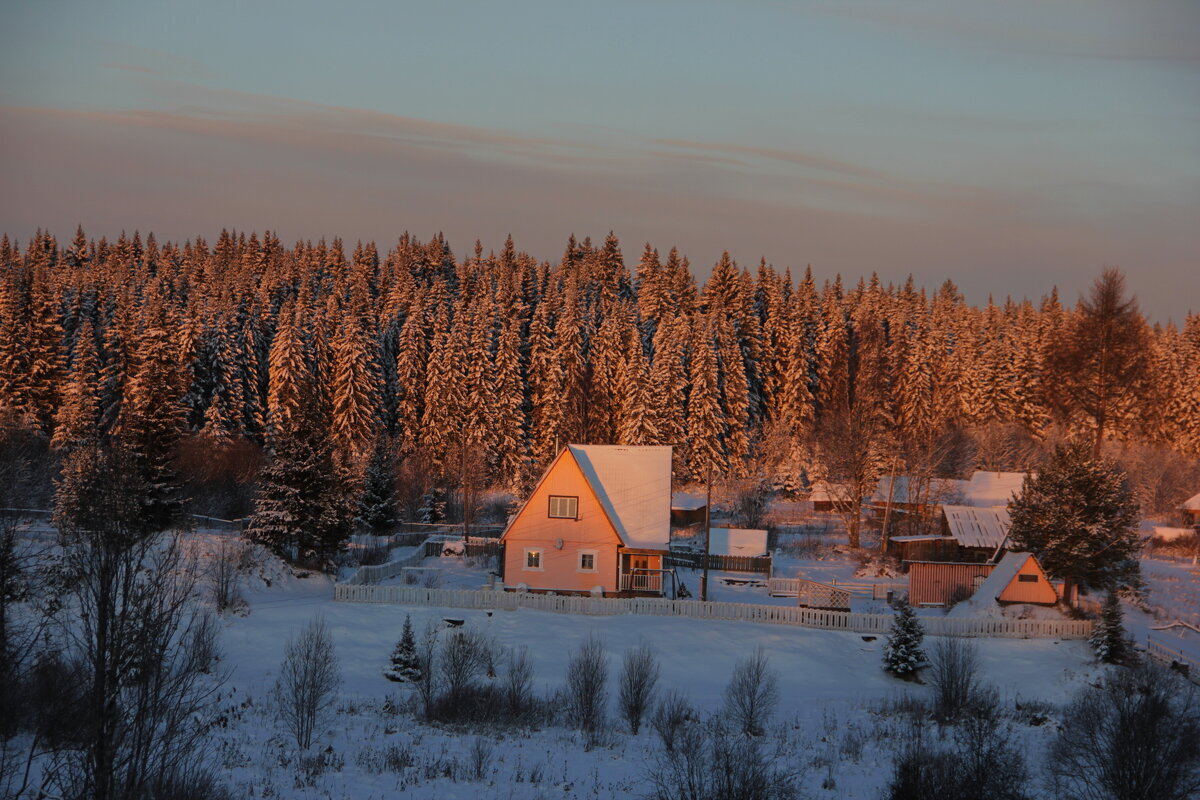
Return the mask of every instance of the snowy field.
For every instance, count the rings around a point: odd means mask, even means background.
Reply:
[[[777,763],[796,773],[811,797],[874,798],[889,778],[901,717],[883,712],[906,693],[922,695],[928,688],[891,678],[880,669],[881,638],[867,642],[861,635],[766,625],[637,616],[577,617],[524,610],[512,612],[332,603],[329,579],[314,575],[301,579],[279,570],[267,588],[260,579],[247,595],[249,613],[223,620],[224,665],[230,671],[223,702],[228,724],[219,730],[214,755],[236,796],[295,798],[473,798],[595,798],[644,796],[660,743],[647,728],[634,738],[615,718],[615,705],[610,705],[611,730],[599,745],[588,748],[577,733],[555,723],[541,730],[493,729],[470,731],[420,724],[408,710],[406,686],[387,681],[380,674],[409,613],[418,632],[430,621],[442,627],[447,617],[484,631],[502,648],[527,647],[535,668],[537,693],[549,697],[562,687],[569,655],[592,633],[603,639],[609,662],[609,696],[624,651],[645,641],[652,645],[662,664],[661,689],[679,688],[703,715],[720,710],[725,686],[736,662],[762,646],[779,675],[780,697],[770,738],[780,749]],[[319,734],[311,753],[322,754],[301,764],[294,747],[275,721],[267,699],[279,666],[286,637],[320,614],[332,629],[343,678],[337,709]],[[1005,708],[1059,702],[1098,673],[1085,643],[1044,640],[978,640],[982,676],[1001,691]],[[1053,725],[1014,724],[1013,733],[1034,759],[1053,734]],[[474,572],[450,569],[449,583]]]

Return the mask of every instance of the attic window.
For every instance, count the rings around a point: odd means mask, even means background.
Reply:
[[[561,519],[578,519],[578,498],[569,496],[549,496],[549,517]]]
[[[1018,579],[1019,582],[1037,582],[1039,577],[1035,574],[1019,574]]]

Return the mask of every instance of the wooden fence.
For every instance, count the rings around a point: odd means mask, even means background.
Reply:
[[[768,623],[864,633],[886,634],[894,621],[892,614],[863,614],[798,607],[651,598],[604,598],[511,592],[499,590],[460,590],[402,586],[378,586],[352,580],[334,586],[334,601],[512,611],[523,609],[582,615],[616,615],[629,614]],[[1091,621],[1058,620],[1021,620],[949,618],[937,616],[920,618],[927,634],[972,637],[1084,639],[1091,635]],[[361,570],[379,570],[392,565],[365,567]]]
[[[886,601],[888,593],[903,593],[907,588],[906,584],[898,583],[843,582],[833,578],[828,585],[833,588],[843,591],[853,597],[860,597]],[[806,583],[818,583],[802,578],[777,578],[773,577],[768,579],[768,592],[771,596],[788,597],[796,597]]]
[[[751,557],[747,556],[709,555],[709,570],[770,574],[772,561],[771,556]],[[666,565],[694,569],[704,569],[703,554],[680,550],[673,550],[665,557]]]
[[[1153,630],[1148,634],[1147,645],[1147,652],[1150,657],[1162,663],[1177,669],[1191,681],[1200,685],[1200,659],[1181,650],[1181,643],[1178,638],[1162,634]]]

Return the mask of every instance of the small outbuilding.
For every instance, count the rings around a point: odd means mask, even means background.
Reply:
[[[914,561],[909,564],[909,602],[915,606],[932,606],[937,607],[951,605],[971,597],[979,587],[995,569],[995,564],[979,563]]]
[[[1006,553],[998,563],[942,562],[915,562],[909,565],[909,598],[912,605],[931,606],[951,605],[965,600],[978,609],[995,604],[1019,603],[1052,606],[1059,601],[1059,592],[1050,581],[1035,557],[1029,553]]]
[[[1003,557],[971,597],[972,606],[994,602],[1002,604],[1019,603],[1052,606],[1059,601],[1059,594],[1032,553],[1009,552]]]
[[[767,555],[768,549],[768,531],[759,529],[711,528],[709,532],[709,555],[718,556],[761,557]]]
[[[680,492],[672,494],[671,509],[671,527],[676,528],[683,528],[703,524],[706,517],[706,499],[702,496]]]
[[[1200,525],[1200,492],[1184,502],[1179,508],[1182,524],[1186,526],[1196,526]]]

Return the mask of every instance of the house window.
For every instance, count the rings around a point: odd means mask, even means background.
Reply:
[[[534,570],[539,571],[543,570],[542,559],[542,551],[539,549],[525,549],[525,561],[524,570]]]
[[[596,561],[597,551],[580,551],[577,571],[582,572],[596,572]]]
[[[1019,574],[1018,578],[1019,582],[1037,582],[1039,577],[1035,574]]]
[[[578,498],[571,496],[550,496],[549,501],[549,518],[572,519],[578,519]]]

